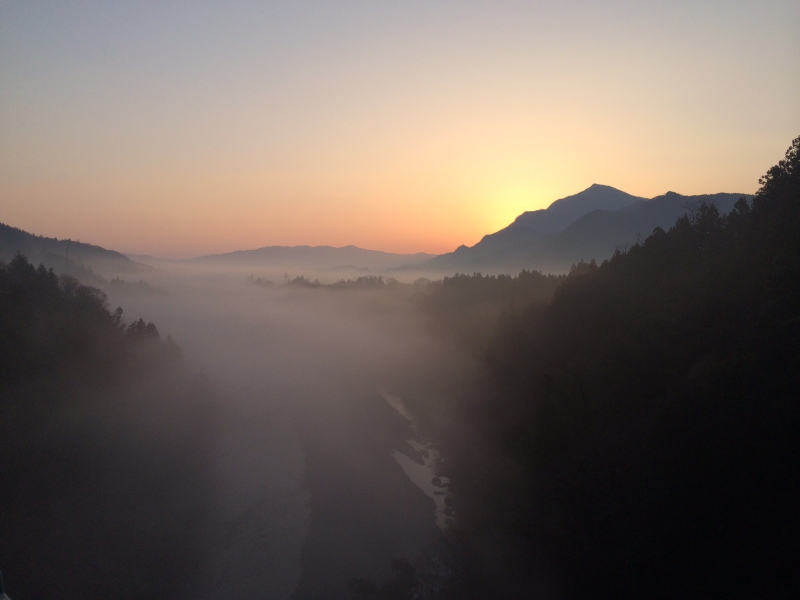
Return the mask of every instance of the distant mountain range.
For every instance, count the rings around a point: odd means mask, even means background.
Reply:
[[[144,273],[151,268],[132,260],[123,254],[94,245],[68,240],[62,240],[34,235],[17,228],[0,223],[0,260],[9,261],[18,253],[26,256],[29,261],[35,265],[42,264],[60,274],[68,274],[76,277],[86,283],[96,283],[105,278]]]
[[[416,268],[436,256],[424,253],[408,254],[398,254],[364,249],[350,245],[343,247],[319,246],[269,246],[252,250],[235,251],[230,253],[210,255],[193,259],[189,262],[220,265],[224,264],[237,266],[304,268],[316,270],[371,272],[381,272],[392,268],[405,267]]]
[[[362,249],[355,246],[274,246],[204,256],[179,262],[206,265],[257,268],[284,268],[296,270],[329,271],[338,275],[372,273],[451,275],[457,272],[516,273],[523,269],[557,273],[567,271],[574,262],[608,259],[617,248],[626,247],[651,234],[657,226],[667,230],[685,213],[702,202],[714,203],[721,213],[728,213],[739,198],[752,196],[744,194],[721,193],[708,195],[686,196],[672,192],[650,199],[634,196],[609,186],[595,184],[581,192],[553,202],[547,209],[525,212],[504,229],[485,236],[473,247],[461,246],[453,252],[437,256],[425,253],[401,254]],[[41,262],[61,273],[71,274],[88,283],[93,283],[99,278],[143,273],[153,268],[144,263],[158,264],[165,261],[139,256],[132,260],[123,254],[85,243],[37,236],[0,223],[0,259],[8,261],[19,251],[35,264]]]
[[[686,212],[703,202],[714,203],[722,214],[729,212],[740,197],[753,198],[745,194],[720,193],[708,195],[686,196],[672,192],[650,199],[633,196],[609,186],[595,184],[582,192],[553,202],[547,209],[522,213],[509,227],[485,236],[473,247],[461,246],[453,252],[438,256],[425,263],[422,268],[427,271],[446,274],[458,272],[515,273],[523,269],[551,272],[565,272],[574,262],[595,260],[599,262],[611,256],[617,248],[625,247],[651,234],[657,226],[667,230]]]

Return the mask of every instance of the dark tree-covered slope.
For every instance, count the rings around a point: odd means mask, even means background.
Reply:
[[[84,281],[95,283],[102,281],[97,276],[109,278],[116,276],[143,273],[149,270],[147,266],[131,260],[123,254],[94,245],[72,240],[62,240],[35,235],[14,227],[0,223],[0,260],[11,261],[17,253],[24,255],[33,263],[41,263],[61,274],[73,275]]]
[[[501,320],[487,355],[484,382],[459,398],[442,445],[441,475],[449,478],[448,500],[454,520],[440,547],[416,561],[396,563],[395,579],[384,586],[355,581],[352,588],[357,598],[787,598],[800,596],[800,138],[796,138],[782,161],[767,172],[752,203],[742,198],[726,217],[710,204],[702,204],[667,231],[661,229],[600,265],[565,279],[549,305],[533,305],[521,314],[512,312]]]
[[[572,263],[595,260],[599,262],[611,257],[616,249],[632,245],[651,233],[657,226],[667,230],[684,214],[691,211],[703,203],[713,204],[725,215],[742,195],[725,193],[695,196],[686,196],[672,192],[647,200],[629,195],[608,186],[593,186],[577,195],[557,201],[546,210],[525,213],[504,229],[485,237],[473,247],[462,246],[452,253],[442,255],[431,260],[424,267],[439,272],[464,272],[515,273],[522,269],[537,270],[554,273],[566,273]],[[560,209],[562,203],[570,201],[569,210]]]
[[[509,553],[506,592],[512,596],[546,579],[563,597],[790,597],[800,589],[800,151],[799,137],[782,162],[767,173],[751,206],[742,198],[727,217],[705,203],[666,232],[658,228],[648,239],[580,277],[567,278],[550,305],[504,322],[489,357],[491,373],[489,390],[468,419],[483,451],[493,457],[484,471],[469,459],[452,468],[457,520],[473,537],[500,540]],[[475,455],[464,446],[453,457]]]
[[[201,533],[211,483],[206,465],[216,436],[215,410],[204,385],[184,369],[177,347],[169,340],[163,342],[154,324],[138,320],[124,326],[120,310],[110,313],[103,293],[41,267],[36,269],[19,255],[6,265],[0,262],[0,562],[9,595],[16,598],[189,598],[200,567]]]
[[[430,284],[419,297],[419,306],[429,318],[432,325],[439,334],[449,337],[464,347],[478,353],[485,351],[486,345],[495,333],[497,321],[500,316],[519,313],[534,304],[545,304],[551,301],[556,290],[567,276],[545,275],[539,272],[522,271],[516,276],[504,275],[458,274]],[[572,269],[573,275],[591,266],[582,263]]]

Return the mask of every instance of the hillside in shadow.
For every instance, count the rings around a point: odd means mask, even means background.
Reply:
[[[487,371],[482,384],[460,395],[451,408],[453,420],[442,436],[441,476],[449,481],[450,526],[439,545],[415,560],[397,560],[392,581],[379,585],[358,579],[351,584],[355,598],[708,598],[789,598],[800,590],[800,318],[800,138],[796,138],[781,162],[766,173],[752,202],[742,197],[724,217],[714,204],[703,203],[667,231],[659,228],[643,241],[571,276],[555,291],[552,301],[501,316],[484,357]],[[425,407],[408,405],[423,416]]]
[[[208,468],[217,435],[215,402],[204,383],[184,367],[178,347],[170,339],[162,340],[155,325],[139,319],[125,325],[121,309],[109,312],[104,293],[40,266],[37,270],[21,255],[0,266],[0,474],[0,559],[11,598],[192,598],[200,571],[209,496],[214,486]]]
[[[721,214],[727,214],[742,195],[725,193],[691,196],[670,192],[649,200],[633,196],[609,186],[594,185],[578,194],[558,200],[544,210],[523,213],[509,226],[495,233],[484,236],[479,243],[471,247],[461,246],[453,252],[438,256],[425,263],[424,268],[435,273],[475,272],[492,273],[516,273],[522,270],[536,270],[553,273],[566,273],[572,263],[596,261],[600,262],[612,256],[617,249],[626,248],[643,239],[657,228],[668,229],[682,216],[695,210],[703,203],[714,205]]]
[[[24,255],[32,264],[43,264],[57,273],[75,277],[86,283],[97,284],[113,277],[138,275],[150,272],[151,267],[132,260],[121,253],[94,245],[68,239],[58,239],[35,235],[14,227],[0,223],[0,260],[9,262],[18,254]]]

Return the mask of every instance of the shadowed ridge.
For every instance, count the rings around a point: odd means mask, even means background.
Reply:
[[[297,245],[299,246],[270,246],[249,250],[241,250],[228,253],[203,256],[189,260],[196,263],[218,263],[258,266],[287,266],[320,269],[330,269],[345,265],[360,269],[381,270],[409,265],[418,265],[435,256],[427,253],[403,254],[363,249],[353,245],[341,247]]]
[[[547,243],[552,236],[562,231],[579,218],[595,210],[617,210],[647,200],[606,185],[594,184],[588,188],[576,194],[555,201],[546,209],[525,212],[520,215],[508,226],[492,234],[486,235],[475,246],[468,248],[464,246],[459,247],[456,252],[444,254],[431,260],[426,264],[426,268],[432,270],[450,271],[478,269],[496,270],[500,264],[524,265],[529,255],[536,252],[539,247]]]
[[[652,233],[657,226],[667,230],[684,214],[703,202],[715,205],[722,215],[728,213],[739,198],[752,196],[745,194],[722,193],[691,196],[685,196],[671,191],[650,200],[636,197],[611,187],[596,184],[581,192],[554,202],[548,209],[523,213],[509,226],[493,234],[488,235],[472,248],[460,247],[454,252],[433,259],[426,264],[426,268],[433,271],[450,272],[516,273],[523,269],[557,273],[566,272],[573,263],[595,260],[599,262],[611,256],[617,248],[629,246]],[[566,219],[573,219],[562,227]]]
[[[618,210],[647,199],[632,195],[610,186],[593,183],[590,187],[576,194],[555,201],[546,209],[534,211],[527,211],[518,216],[510,226],[525,226],[536,230],[541,233],[557,233],[582,216],[596,209],[609,210]]]
[[[135,261],[121,253],[98,246],[68,239],[50,238],[29,233],[21,229],[0,223],[0,260],[9,261],[17,254],[25,255],[32,263],[41,263],[61,274],[69,274],[89,283],[100,283],[96,276],[112,277],[116,275],[137,273],[149,271],[151,267]]]

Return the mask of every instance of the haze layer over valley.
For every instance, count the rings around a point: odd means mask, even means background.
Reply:
[[[436,503],[408,479],[393,453],[400,451],[420,463],[420,455],[406,440],[426,441],[386,400],[385,395],[435,400],[465,380],[467,359],[425,328],[406,291],[330,291],[285,286],[264,288],[220,267],[161,266],[147,280],[168,295],[109,293],[110,304],[126,306],[126,314],[141,315],[178,340],[187,361],[206,374],[222,407],[223,431],[214,469],[220,486],[214,509],[218,518],[204,571],[211,597],[252,597],[287,598],[297,588],[296,598],[346,598],[346,583],[355,576],[386,579],[392,558],[417,555],[436,536]]]

